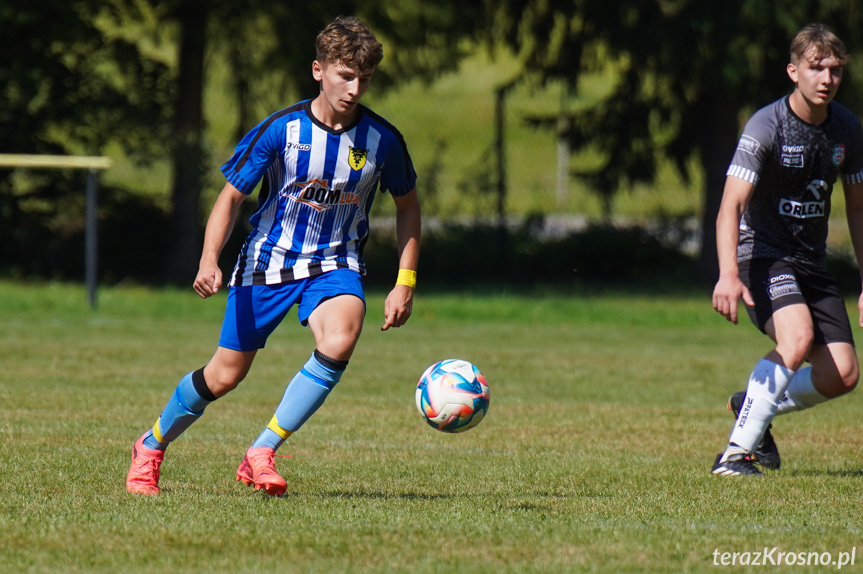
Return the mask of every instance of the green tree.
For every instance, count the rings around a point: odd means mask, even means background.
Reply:
[[[165,82],[169,72],[165,64],[148,56],[141,47],[100,18],[97,2],[47,0],[37,3],[20,0],[9,0],[0,5],[0,25],[4,39],[0,46],[0,122],[3,128],[0,150],[6,153],[98,153],[109,141],[116,141],[144,156],[152,154],[158,147],[159,137],[164,135],[164,107],[172,95]]]
[[[203,215],[200,203],[205,170],[212,162],[204,147],[205,123],[202,99],[215,61],[224,58],[230,69],[228,83],[215,88],[235,93],[237,104],[237,139],[261,119],[255,105],[259,100],[285,102],[288,97],[314,97],[317,88],[310,74],[315,35],[337,14],[356,14],[367,20],[386,43],[387,65],[375,81],[381,88],[415,76],[432,77],[437,71],[454,66],[465,51],[451,48],[471,30],[475,20],[462,17],[480,7],[458,11],[452,0],[437,3],[385,0],[366,7],[356,0],[321,0],[307,3],[213,0],[46,0],[37,4],[13,0],[0,4],[0,27],[5,33],[0,50],[0,153],[101,154],[109,143],[117,143],[131,159],[143,163],[168,158],[172,166],[169,227],[171,249],[161,254],[164,262],[162,277],[185,284],[194,274],[200,252]],[[71,203],[80,203],[78,185],[36,176],[27,193],[15,192],[9,171],[0,172],[0,241],[4,246],[31,245],[36,251],[5,249],[1,263],[8,269],[28,260],[27,274],[51,272],[32,262],[47,263],[31,238],[55,235],[47,226]]]
[[[99,155],[110,141],[118,143],[141,161],[158,153],[160,143],[168,135],[166,110],[171,98],[169,66],[145,53],[139,44],[118,28],[103,13],[97,2],[45,0],[37,3],[20,0],[8,0],[0,5],[0,28],[3,32],[0,56],[0,153],[24,154]],[[81,269],[80,258],[69,256],[68,238],[79,232],[69,212],[83,212],[82,183],[73,173],[62,179],[33,172],[26,186],[15,186],[11,171],[0,169],[0,266],[7,272],[48,275]]]
[[[694,158],[703,171],[705,184],[701,226],[703,239],[698,271],[701,279],[712,280],[717,274],[715,246],[715,220],[724,185],[725,171],[743,122],[751,112],[791,91],[792,85],[785,73],[790,39],[804,25],[817,20],[831,26],[854,52],[863,47],[863,14],[856,0],[802,0],[792,3],[755,0],[732,0],[706,3],[701,0],[502,0],[488,3],[493,22],[491,40],[512,46],[522,63],[522,81],[564,81],[575,92],[582,74],[611,66],[616,72],[616,81],[608,97],[590,108],[570,115],[568,135],[573,151],[589,147],[599,150],[604,158],[599,168],[578,175],[605,198],[635,182],[654,182],[659,162],[672,160],[684,177],[690,176],[687,167]],[[859,91],[852,72],[840,92],[839,100],[851,104]],[[557,116],[538,119],[550,126],[557,125]]]

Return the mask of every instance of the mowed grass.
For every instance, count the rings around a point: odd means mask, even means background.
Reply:
[[[859,394],[777,420],[774,429],[783,457],[783,469],[761,480],[716,478],[708,473],[731,428],[726,396],[743,387],[750,368],[767,349],[767,342],[749,323],[731,327],[711,311],[708,293],[657,296],[577,292],[454,294],[417,293],[414,318],[403,329],[380,333],[383,293],[370,293],[366,330],[344,378],[321,410],[281,450],[277,465],[289,482],[289,496],[269,499],[233,480],[241,455],[269,420],[288,380],[312,352],[312,337],[291,315],[271,339],[240,389],[210,406],[203,418],[169,448],[162,470],[163,493],[156,498],[128,496],[123,486],[132,442],[154,422],[180,377],[207,362],[216,344],[224,302],[222,295],[203,303],[191,292],[120,288],[101,290],[99,311],[90,311],[80,286],[7,284],[0,283],[0,562],[8,572],[696,572],[714,569],[714,552],[754,552],[773,547],[785,552],[851,552],[860,540],[863,503],[863,425]],[[414,408],[414,383],[427,365],[449,356],[471,360],[487,374],[492,398],[489,415],[475,430],[449,436],[427,427]],[[795,565],[794,572],[824,570]]]

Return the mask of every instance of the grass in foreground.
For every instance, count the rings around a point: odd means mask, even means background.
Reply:
[[[850,552],[860,538],[863,443],[857,394],[810,411],[778,419],[775,428],[784,468],[762,480],[732,480],[709,476],[709,468],[730,430],[731,416],[723,407],[728,394],[741,388],[752,366],[768,346],[751,325],[730,326],[712,312],[707,295],[672,298],[618,295],[533,297],[500,294],[481,297],[418,294],[414,318],[399,331],[380,333],[382,295],[370,295],[366,331],[345,377],[319,413],[283,447],[277,465],[289,481],[289,497],[270,500],[233,481],[241,455],[270,418],[287,382],[312,351],[312,336],[291,315],[271,339],[240,389],[209,407],[207,414],[169,449],[162,472],[163,495],[156,498],[132,497],[123,490],[130,445],[156,418],[180,376],[206,363],[216,344],[224,301],[200,302],[192,292],[104,289],[97,313],[86,308],[83,290],[75,286],[0,284],[0,365],[0,561],[8,571],[51,572],[446,572],[701,571],[713,568],[714,552],[753,552],[776,546],[787,552]],[[477,428],[461,435],[445,435],[426,426],[415,412],[413,390],[425,366],[449,356],[473,360],[487,375],[493,396],[489,415]]]

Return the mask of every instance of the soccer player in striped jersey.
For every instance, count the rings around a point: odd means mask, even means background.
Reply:
[[[764,474],[754,465],[775,469],[780,467],[779,452],[769,428],[774,417],[812,407],[850,392],[857,385],[859,368],[852,333],[843,298],[826,268],[826,242],[832,194],[837,179],[841,179],[845,198],[848,227],[859,267],[863,258],[863,127],[854,115],[834,100],[849,55],[840,39],[822,24],[812,24],[802,29],[792,41],[787,72],[795,87],[792,93],[756,112],[746,125],[730,164],[717,222],[717,241],[720,275],[713,294],[713,308],[735,324],[739,299],[743,299],[752,322],[775,342],[775,347],[755,365],[745,390],[732,395],[727,404],[736,417],[726,450],[715,458],[712,474],[730,476]],[[859,297],[859,324],[863,327],[863,296]]]
[[[193,288],[204,299],[219,291],[224,281],[217,261],[234,225],[239,207],[262,179],[257,210],[251,218],[252,229],[242,248],[229,281],[227,305],[218,346],[209,363],[183,377],[154,425],[135,442],[126,486],[129,492],[152,495],[159,493],[159,472],[166,447],[202,415],[209,404],[234,389],[245,378],[259,349],[294,305],[301,324],[309,327],[316,343],[313,353],[289,384],[269,423],[247,451],[237,470],[236,479],[274,496],[284,494],[287,484],[274,467],[274,451],[320,407],[344,373],[359,337],[366,312],[362,279],[365,273],[363,249],[369,233],[369,214],[377,187],[390,194],[395,203],[399,266],[396,284],[385,300],[382,330],[403,326],[411,314],[420,242],[421,218],[415,185],[416,175],[402,135],[390,124],[360,103],[384,54],[381,46],[364,23],[353,17],[338,17],[318,35],[312,73],[321,86],[317,96],[269,116],[244,137],[221,170],[227,180],[208,219],[200,266]]]

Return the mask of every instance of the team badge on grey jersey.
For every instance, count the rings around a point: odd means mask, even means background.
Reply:
[[[842,166],[845,160],[846,154],[846,149],[844,144],[837,144],[833,149],[832,160],[834,164],[838,167]]]

